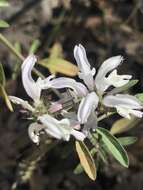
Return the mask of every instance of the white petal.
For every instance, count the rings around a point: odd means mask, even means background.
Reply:
[[[133,115],[139,118],[142,118],[143,114],[143,112],[137,110],[129,109],[125,107],[117,106],[116,108],[118,113],[123,117],[128,118],[126,119],[131,119],[131,115]]]
[[[91,67],[88,61],[85,49],[80,43],[77,47],[77,44],[74,48],[74,56],[78,65],[79,68],[81,72],[85,73],[90,70],[90,66]]]
[[[40,136],[39,138],[40,132],[44,127],[41,125],[37,123],[33,123],[29,125],[28,130],[28,134],[31,140],[38,145],[40,141]]]
[[[143,112],[136,110],[130,110],[130,114],[131,114],[139,118],[142,118],[143,116]]]
[[[49,81],[49,76],[48,78],[42,81],[41,86],[42,89],[53,88],[59,89],[64,88],[71,88],[76,94],[77,95],[83,97],[81,96],[86,96],[86,95],[88,92],[87,88],[81,83],[79,82],[77,82],[73,79],[65,77],[62,77],[55,79]]]
[[[127,119],[131,119],[130,112],[128,108],[125,108],[120,106],[116,106],[116,107],[118,114]]]
[[[35,109],[26,101],[14,96],[9,96],[10,100],[15,104],[21,105],[23,108],[28,110],[32,112],[34,112]]]
[[[95,68],[91,69],[91,67],[88,61],[85,49],[80,43],[77,47],[77,44],[74,49],[74,56],[78,65],[80,71],[79,73],[79,77],[83,80],[90,90],[93,90],[94,88],[94,84],[93,75],[94,77],[96,70],[95,72]]]
[[[82,141],[86,138],[85,134],[79,131],[72,129],[71,133],[77,140]]]
[[[91,72],[87,74],[79,72],[78,74],[79,78],[83,80],[86,85],[87,85],[88,89],[92,91],[94,88],[94,81],[93,77],[91,73],[92,71]]]
[[[103,93],[109,86],[109,85],[106,80],[106,78],[105,78],[107,74],[113,70],[123,62],[123,57],[121,56],[116,56],[112,57],[104,61],[100,67],[97,74],[95,79],[95,83],[97,90],[101,93]]]
[[[124,94],[117,94],[116,96],[110,95],[111,96],[106,96],[103,100],[103,104],[106,106],[110,107],[114,107],[118,110],[117,111],[121,116],[126,118],[129,119],[131,118],[130,114],[131,114],[137,117],[141,118],[143,114],[141,111],[135,110],[138,109],[143,109],[143,107],[141,103],[140,103],[136,97],[130,95]]]
[[[106,79],[106,80],[108,84],[113,86],[116,87],[120,87],[128,83],[129,81],[132,77],[131,75],[119,75],[117,74],[117,70],[115,69],[114,71],[110,73],[110,74]]]
[[[71,130],[70,125],[70,123],[68,119],[63,119],[59,121],[56,119],[47,114],[46,114],[44,115],[43,115],[38,118],[45,127],[46,125],[45,131],[50,135],[58,139],[62,139],[68,141],[70,137]]]
[[[119,106],[123,106],[127,108],[134,109],[142,109],[143,107],[142,105],[136,97],[126,94],[118,94],[114,96],[113,95],[105,96],[103,100],[103,104],[106,106],[111,107]]]
[[[22,70],[22,79],[23,85],[27,93],[34,101],[38,101],[40,98],[41,93],[41,89],[39,85],[39,82],[37,82],[41,79],[39,79],[36,83],[33,79],[31,75],[32,70],[37,60],[35,56],[33,55],[29,55],[24,61],[21,68]]]
[[[98,104],[99,99],[95,92],[93,92],[89,94],[84,98],[83,98],[79,106],[78,110],[78,114],[77,114],[79,122],[83,124],[86,123],[89,116],[96,108]]]

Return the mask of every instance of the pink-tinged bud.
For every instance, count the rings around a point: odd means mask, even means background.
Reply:
[[[61,110],[63,108],[62,104],[55,102],[57,103],[53,103],[49,109],[48,111],[51,113],[54,113]]]

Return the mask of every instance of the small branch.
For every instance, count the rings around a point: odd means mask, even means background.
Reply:
[[[24,58],[14,47],[3,35],[3,34],[0,33],[0,40],[4,45],[8,47],[8,49],[10,49],[12,53],[13,51],[13,55],[14,54],[22,61],[24,61]]]
[[[116,113],[117,112],[109,112],[108,113],[101,115],[98,119],[97,118],[98,122]]]

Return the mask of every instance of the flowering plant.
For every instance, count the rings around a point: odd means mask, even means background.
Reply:
[[[104,155],[108,153],[112,155],[119,163],[125,167],[128,167],[129,163],[127,154],[123,146],[133,143],[135,139],[132,137],[117,138],[112,134],[112,130],[110,131],[102,127],[101,121],[113,114],[117,114],[131,122],[136,117],[141,118],[143,114],[142,109],[143,109],[143,105],[137,97],[124,93],[127,88],[131,87],[134,80],[131,80],[132,76],[130,75],[118,75],[116,69],[123,61],[123,56],[114,56],[104,61],[97,72],[95,68],[92,68],[87,58],[85,48],[80,44],[75,46],[74,51],[74,56],[78,66],[78,76],[82,82],[77,82],[75,79],[67,77],[61,77],[57,78],[53,75],[51,75],[46,78],[39,78],[35,81],[31,75],[32,70],[37,60],[36,56],[31,54],[24,61],[21,68],[22,74],[22,82],[28,96],[32,99],[32,103],[29,102],[14,96],[9,96],[11,102],[21,105],[23,109],[27,111],[31,122],[28,128],[28,133],[31,140],[38,145],[41,143],[40,141],[46,134],[46,138],[67,141],[73,136],[76,142],[76,149],[81,163],[75,168],[75,173],[80,173],[84,169],[87,174],[92,180],[96,180],[96,167],[95,163],[100,159],[105,162],[106,158]],[[42,96],[42,91],[51,89],[66,89],[67,95],[65,92],[62,99],[61,97],[58,101],[49,101],[47,97],[46,103],[45,103]],[[66,96],[69,96],[70,100],[69,99],[70,104],[66,106]]]

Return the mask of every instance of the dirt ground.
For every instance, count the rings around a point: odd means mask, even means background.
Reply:
[[[92,66],[99,67],[103,60],[114,55],[123,55],[125,59],[123,64],[118,71],[121,73],[132,74],[134,79],[138,78],[139,82],[132,90],[131,93],[143,92],[143,1],[141,0],[56,0],[9,0],[11,7],[5,8],[0,10],[0,18],[5,19],[11,26],[7,29],[1,29],[1,31],[13,44],[17,42],[21,44],[23,56],[27,56],[30,45],[34,39],[39,39],[40,45],[37,51],[36,55],[40,58],[48,57],[50,48],[57,41],[62,47],[65,58],[75,64],[73,54],[73,48],[76,44],[80,43],[85,46],[89,60]],[[10,190],[12,185],[16,180],[19,182],[17,190],[90,190],[94,189],[99,190],[113,190],[130,189],[143,190],[143,126],[142,121],[126,134],[137,136],[139,140],[135,144],[128,148],[128,152],[130,160],[130,165],[129,169],[125,169],[120,166],[114,160],[111,165],[101,166],[98,172],[98,176],[95,182],[90,180],[85,174],[77,175],[73,174],[73,170],[78,162],[77,156],[73,147],[73,141],[68,147],[66,143],[62,143],[51,150],[43,156],[36,167],[30,180],[25,183],[21,183],[20,170],[25,172],[31,163],[26,162],[37,149],[39,155],[42,147],[37,148],[30,140],[27,134],[28,123],[25,119],[22,113],[19,112],[19,108],[15,107],[15,113],[10,113],[1,99],[0,100],[0,190]],[[22,86],[20,73],[17,75],[15,80],[12,80],[13,66],[18,60],[3,44],[0,44],[0,59],[4,66],[7,79],[7,90],[9,94],[24,98],[28,98]],[[114,120],[111,116],[110,120],[105,120],[104,125],[110,127]],[[24,167],[20,166],[19,163],[25,163]],[[46,74],[50,72],[46,70],[42,71]]]

